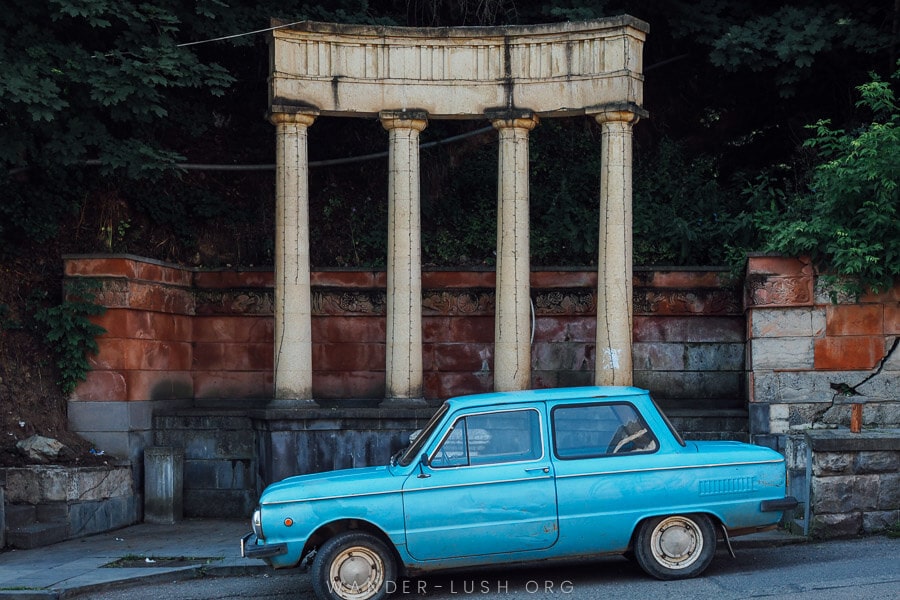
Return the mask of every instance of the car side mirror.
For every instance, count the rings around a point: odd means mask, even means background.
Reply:
[[[420,473],[417,478],[429,478],[431,475],[424,472],[424,467],[429,465],[429,460],[427,454],[423,453],[420,458],[419,465]]]

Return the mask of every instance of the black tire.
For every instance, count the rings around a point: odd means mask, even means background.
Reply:
[[[381,600],[395,588],[397,571],[394,556],[385,543],[371,534],[360,532],[343,532],[325,542],[319,549],[314,558],[311,570],[311,581],[314,592],[319,600]]]
[[[640,525],[634,544],[634,551],[637,562],[646,573],[660,580],[684,579],[698,576],[708,567],[714,556],[716,548],[716,533],[710,518],[701,514],[690,514],[659,517],[646,520]]]

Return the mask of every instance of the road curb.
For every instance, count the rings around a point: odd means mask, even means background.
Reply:
[[[49,590],[0,590],[0,600],[64,600],[74,598],[81,598],[89,594],[159,583],[178,582],[207,577],[235,577],[259,575],[273,570],[265,564],[258,565],[227,565],[223,566],[205,565],[198,565],[151,573],[144,576],[132,577],[100,583]]]

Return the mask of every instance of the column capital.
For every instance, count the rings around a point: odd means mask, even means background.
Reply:
[[[525,109],[519,109],[498,108],[485,110],[485,116],[490,119],[493,125],[496,129],[511,128],[519,128],[532,130],[539,124],[540,120],[533,111]]]
[[[401,110],[384,110],[379,113],[379,118],[383,126],[387,131],[396,128],[406,128],[413,129],[420,131],[424,130],[427,125],[427,121],[428,115],[427,111],[415,109],[408,110],[405,109]]]
[[[312,125],[315,120],[319,115],[319,110],[312,107],[303,107],[283,105],[272,105],[267,119],[274,125],[285,124],[300,124],[308,127]]]
[[[495,129],[516,128],[531,131],[539,124],[540,120],[532,111],[487,111],[486,114],[491,120],[492,124]]]
[[[649,112],[634,103],[615,103],[617,104],[604,105],[592,107],[585,109],[585,113],[594,117],[597,122],[602,125],[609,122],[622,122],[632,124],[636,124],[640,119],[649,117]]]

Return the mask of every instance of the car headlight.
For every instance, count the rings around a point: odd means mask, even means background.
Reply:
[[[257,538],[264,539],[262,528],[261,519],[261,512],[259,508],[257,508],[252,515],[251,524],[252,529]]]

